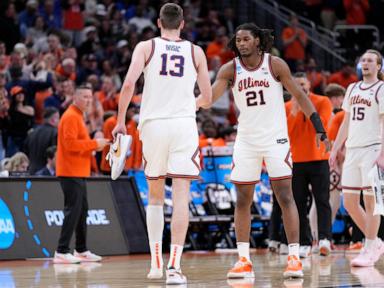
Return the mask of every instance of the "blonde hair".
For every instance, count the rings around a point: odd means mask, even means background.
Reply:
[[[11,157],[7,163],[6,163],[4,168],[10,172],[17,172],[20,166],[23,162],[27,162],[29,165],[29,160],[27,156],[27,155],[22,152],[17,152]]]
[[[374,54],[377,56],[377,65],[378,63],[380,65],[380,69],[377,76],[379,80],[384,80],[384,74],[382,70],[383,66],[383,58],[380,52],[376,50],[372,49],[367,49],[365,53],[369,53]]]

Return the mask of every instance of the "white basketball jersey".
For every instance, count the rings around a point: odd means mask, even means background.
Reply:
[[[140,111],[139,126],[139,130],[145,121],[155,119],[187,117],[195,117],[196,104],[195,101],[194,90],[197,74],[196,67],[194,62],[193,47],[191,42],[184,40],[176,41],[172,41],[157,37],[152,40],[152,50],[150,58],[146,61],[146,66],[144,70],[144,87]]]
[[[381,144],[381,127],[380,114],[384,113],[384,81],[378,81],[374,84],[368,85],[360,81],[349,85],[342,107],[345,111],[350,113],[348,136],[346,143],[347,148],[363,147],[375,144]]]
[[[279,144],[284,144],[289,142],[287,128],[287,124],[282,84],[276,78],[273,74],[271,67],[271,55],[264,52],[260,66],[251,70],[244,65],[239,57],[234,59],[235,70],[234,81],[232,89],[236,105],[240,112],[238,119],[238,136],[245,136],[247,140],[254,144],[260,149],[268,148],[269,146]]]

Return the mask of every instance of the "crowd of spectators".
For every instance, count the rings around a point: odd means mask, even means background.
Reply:
[[[93,138],[111,138],[111,130],[115,124],[120,89],[129,66],[133,50],[138,42],[158,35],[156,24],[159,8],[165,1],[139,0],[135,1],[113,0],[8,0],[0,2],[0,138],[0,158],[3,170],[17,155],[19,172],[43,175],[54,175],[54,155],[59,118],[71,103],[76,86],[88,82],[94,90],[92,107],[86,116],[89,133]],[[185,0],[176,2],[182,5],[184,10],[185,26],[182,37],[200,45],[206,52],[212,81],[222,64],[230,60],[235,54],[226,46],[237,25],[236,6],[222,7],[218,1]],[[314,92],[322,94],[328,83],[338,83],[344,87],[356,80],[355,63],[348,63],[339,71],[325,72],[317,67],[316,60],[306,53],[307,36],[298,26],[297,17],[293,16],[290,24],[280,36],[284,43],[284,51],[273,50],[275,54],[280,54],[290,65],[293,71],[301,71],[306,73]],[[198,120],[201,136],[200,146],[214,145],[221,146],[232,143],[236,133],[236,109],[229,89],[222,98],[208,111],[198,112]],[[137,124],[143,81],[141,77],[127,115],[127,130],[134,138],[131,154],[126,164],[126,169],[141,169],[141,144],[138,137]],[[93,155],[92,170],[94,174],[109,173],[109,168],[104,159],[107,151],[106,149]],[[323,3],[323,8],[330,3],[342,1],[304,1]],[[344,7],[349,2],[364,3],[368,1],[344,1]],[[24,170],[26,163],[29,168]]]

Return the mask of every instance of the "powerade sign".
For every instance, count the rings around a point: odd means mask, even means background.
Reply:
[[[90,209],[92,210],[88,210],[87,223],[88,226],[93,225],[108,225],[111,223],[110,222],[106,215],[106,211],[103,209]],[[61,210],[46,210],[45,212],[45,216],[48,226],[52,226],[53,225],[58,226],[62,226],[64,219],[64,212]]]
[[[13,244],[15,237],[15,227],[13,217],[8,207],[4,201],[0,198],[0,249],[7,249]]]

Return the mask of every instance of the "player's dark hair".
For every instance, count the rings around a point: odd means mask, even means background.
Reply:
[[[242,30],[246,30],[250,31],[253,36],[253,37],[257,38],[257,36],[260,40],[260,43],[258,47],[259,51],[263,53],[265,52],[269,52],[272,47],[274,39],[274,37],[272,34],[273,30],[271,29],[262,29],[253,23],[245,23],[237,27],[233,36],[230,40],[228,44],[229,48],[234,51],[237,56],[241,55],[240,54],[236,46],[236,35],[238,31]]]
[[[380,52],[376,50],[372,49],[367,49],[365,53],[369,53],[374,54],[377,56],[377,64],[381,65],[380,66],[380,69],[377,76],[379,80],[384,80],[384,73],[382,72],[383,64],[383,58]]]
[[[182,8],[178,5],[173,3],[168,3],[164,5],[163,5],[161,9],[160,10],[160,15],[159,17],[163,28],[171,30],[178,29],[183,19],[183,12]]]

